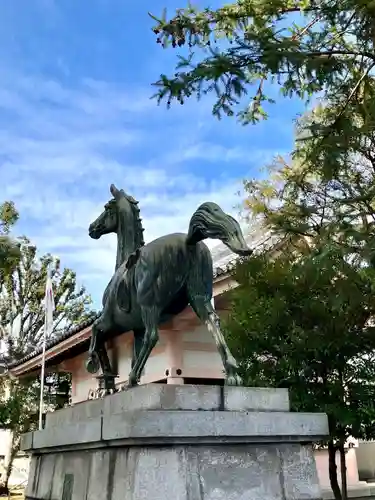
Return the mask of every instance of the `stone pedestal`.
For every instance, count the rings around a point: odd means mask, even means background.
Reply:
[[[30,500],[206,500],[316,500],[321,498],[311,443],[326,436],[328,432],[327,417],[323,414],[290,413],[287,390],[260,389],[229,387],[150,384],[106,397],[101,400],[88,401],[47,415],[45,429],[24,435],[21,449],[33,453],[26,496]]]

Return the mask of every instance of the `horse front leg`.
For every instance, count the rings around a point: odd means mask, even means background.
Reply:
[[[88,358],[86,362],[86,368],[89,373],[94,374],[98,372],[101,368],[102,374],[99,378],[101,382],[99,384],[99,391],[104,390],[106,394],[115,391],[115,379],[117,375],[113,371],[104,342],[104,332],[101,326],[100,319],[93,323],[90,345],[88,353]]]
[[[139,349],[139,353],[134,351],[135,355],[132,362],[132,368],[128,380],[128,387],[132,387],[137,386],[147,361],[151,353],[159,338],[158,333],[158,323],[160,315],[160,311],[158,307],[154,306],[150,307],[141,307],[143,324],[145,325],[144,335],[139,337],[136,344],[136,336],[135,341],[134,349]]]
[[[98,346],[97,352],[101,369],[102,370],[102,374],[100,378],[103,382],[103,388],[106,394],[111,393],[116,391],[115,383],[115,378],[117,377],[117,373],[115,373],[110,362],[107,351],[105,347],[104,342],[101,342]]]
[[[90,344],[88,352],[88,358],[86,362],[86,369],[89,373],[94,374],[98,372],[100,368],[100,362],[97,350],[98,338],[101,331],[99,327],[99,322],[97,319],[93,324],[91,328],[91,335]]]

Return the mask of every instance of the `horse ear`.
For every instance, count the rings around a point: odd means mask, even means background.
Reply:
[[[112,194],[115,199],[119,199],[121,196],[121,192],[116,188],[114,184],[111,184],[110,189],[111,194]]]

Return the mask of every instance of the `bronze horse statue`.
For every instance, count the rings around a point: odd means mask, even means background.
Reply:
[[[213,202],[202,203],[191,217],[188,234],[178,233],[163,236],[145,245],[143,238],[143,230],[137,201],[111,184],[110,191],[113,197],[105,206],[104,211],[89,227],[90,238],[98,239],[107,233],[117,233],[117,249],[116,270],[103,295],[103,309],[98,319],[94,322],[86,367],[90,373],[95,373],[102,369],[107,391],[114,389],[115,376],[105,348],[105,343],[109,338],[127,331],[134,330],[134,340],[132,366],[128,381],[128,387],[137,385],[146,363],[158,339],[158,326],[184,310],[189,304],[201,321],[205,323],[213,335],[224,366],[227,385],[241,385],[242,381],[238,373],[238,365],[228,347],[221,331],[219,318],[211,304],[213,288],[213,266],[210,251],[202,240],[209,238],[219,239],[236,254],[246,256],[252,253],[245,241],[239,223]]]

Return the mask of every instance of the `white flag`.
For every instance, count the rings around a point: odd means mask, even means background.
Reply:
[[[45,337],[47,337],[47,331],[49,335],[52,331],[53,325],[53,313],[55,310],[54,293],[53,295],[52,280],[48,269],[47,275],[47,279],[45,295]]]

